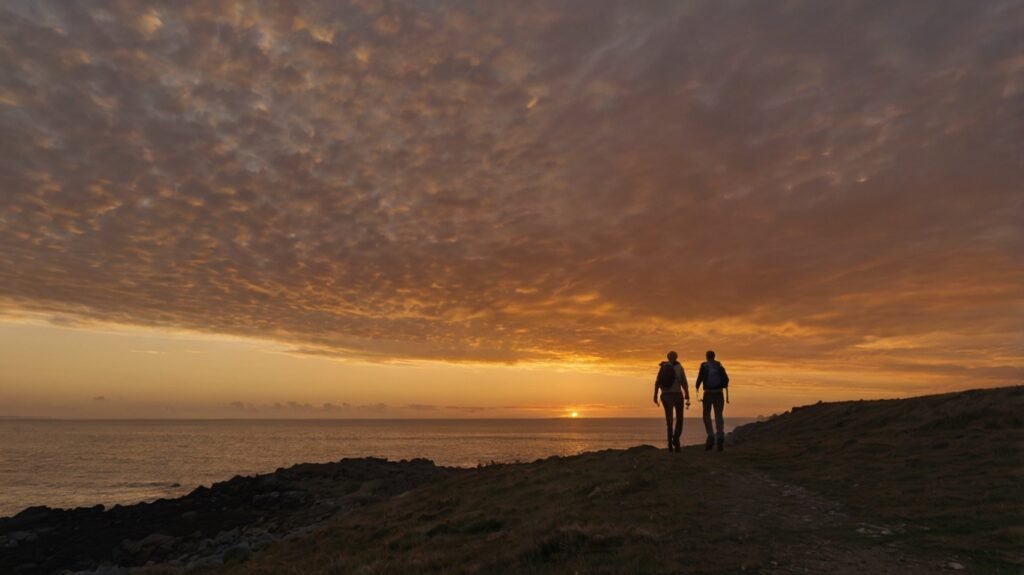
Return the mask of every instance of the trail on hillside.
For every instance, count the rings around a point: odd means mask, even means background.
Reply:
[[[717,536],[733,538],[740,546],[730,546],[731,552],[763,560],[740,565],[741,570],[751,566],[753,572],[761,574],[822,573],[846,574],[883,573],[934,573],[940,568],[967,569],[956,557],[942,558],[923,555],[900,544],[900,539],[910,527],[905,524],[890,525],[879,520],[854,516],[840,503],[804,488],[761,473],[721,468],[713,455],[692,454],[694,458],[695,472],[704,474],[718,486],[712,490],[713,497],[700,497],[695,507],[700,515],[719,513],[732,528]],[[699,547],[710,553],[716,553],[714,543]]]

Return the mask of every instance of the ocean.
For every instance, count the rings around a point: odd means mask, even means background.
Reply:
[[[347,457],[379,457],[396,460],[426,457],[439,465],[469,467],[495,462],[526,462],[555,455],[564,456],[590,451],[627,448],[645,443],[664,448],[664,421],[658,417],[637,419],[424,420],[0,420],[0,517],[12,515],[29,506],[69,507],[126,504],[185,495],[194,488],[241,475],[265,473],[298,463],[335,461]],[[686,446],[704,442],[703,424],[690,411],[686,419],[682,441]],[[727,420],[728,430],[753,420],[736,418]]]

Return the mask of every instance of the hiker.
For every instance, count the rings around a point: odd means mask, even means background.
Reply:
[[[705,450],[711,450],[713,446],[717,445],[717,450],[722,452],[724,445],[724,421],[723,414],[724,404],[726,400],[729,378],[723,365],[715,359],[715,352],[710,350],[706,352],[706,361],[701,364],[695,386],[698,393],[703,382],[704,385],[703,408],[703,420],[707,436]],[[711,419],[711,412],[714,408],[715,422],[715,431],[713,434]]]
[[[664,409],[667,429],[668,443],[668,450],[680,452],[680,439],[683,427],[683,407],[689,408],[690,402],[688,383],[683,367],[677,360],[678,355],[674,350],[667,353],[667,361],[659,363],[659,369],[654,388],[654,402],[657,406],[659,401],[658,397],[659,389],[661,393],[661,404]],[[673,411],[675,416],[675,421],[673,427]]]

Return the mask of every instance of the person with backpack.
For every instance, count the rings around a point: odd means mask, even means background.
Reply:
[[[676,452],[680,452],[680,439],[683,427],[683,416],[684,400],[686,409],[690,404],[688,382],[682,366],[677,360],[678,355],[674,350],[667,353],[667,361],[659,363],[659,370],[656,378],[654,392],[654,404],[658,404],[658,395],[661,391],[661,404],[664,409],[668,439],[668,450]],[[676,418],[673,426],[673,414]]]
[[[723,411],[728,389],[729,378],[723,365],[715,359],[715,352],[710,350],[706,352],[706,361],[701,364],[695,386],[698,393],[703,382],[704,385],[703,408],[703,420],[707,436],[705,449],[710,450],[717,444],[717,451],[722,451],[724,446],[724,424]],[[715,419],[715,432],[713,432],[711,420],[711,412],[713,408]]]

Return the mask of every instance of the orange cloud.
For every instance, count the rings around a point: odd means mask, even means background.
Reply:
[[[305,353],[367,358],[641,367],[668,348],[704,350],[779,370],[794,365],[847,379],[881,370],[946,381],[966,377],[986,384],[1019,381],[1024,365],[1019,321],[1024,314],[1019,155],[1015,2],[922,7],[894,1],[881,8],[848,6],[833,17],[815,7],[650,4],[629,9],[594,2],[579,10],[560,10],[542,2],[458,10],[428,6],[297,2],[277,8],[216,3],[178,7],[138,2],[77,9],[2,7],[0,57],[6,71],[0,99],[0,295],[11,310],[33,310],[82,319],[278,339]]]

